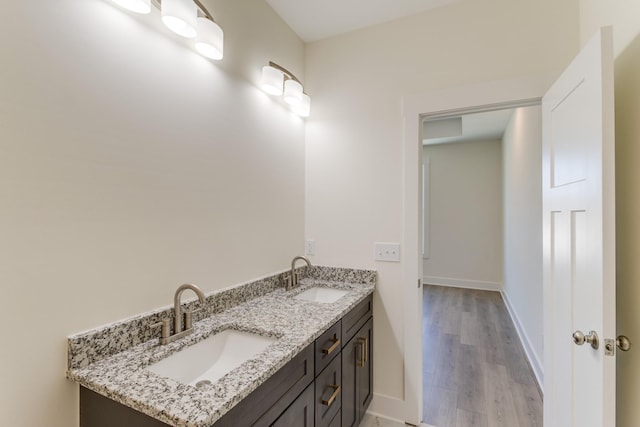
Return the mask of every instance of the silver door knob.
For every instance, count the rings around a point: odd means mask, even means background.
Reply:
[[[616,344],[618,348],[622,351],[629,351],[631,347],[631,341],[625,335],[621,335],[616,338]]]
[[[586,335],[582,332],[580,330],[576,330],[572,335],[574,343],[577,345],[582,345],[586,342],[590,344],[592,348],[597,350],[599,347],[599,341],[597,333],[595,331],[591,331]]]

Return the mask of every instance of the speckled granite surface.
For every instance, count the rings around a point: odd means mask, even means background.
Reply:
[[[66,377],[92,390],[173,426],[210,426],[236,404],[250,393],[374,290],[376,273],[368,270],[357,270],[322,267],[311,267],[297,289],[286,292],[283,287],[281,274],[238,286],[247,288],[240,292],[244,301],[233,300],[228,294],[222,297],[218,294],[208,295],[208,317],[196,322],[193,335],[164,346],[158,345],[157,339],[146,338],[146,333],[135,328],[148,329],[147,325],[164,316],[170,316],[165,310],[146,314],[69,338],[69,368]],[[277,338],[265,351],[252,358],[211,385],[197,388],[158,376],[145,368],[149,365],[187,346],[227,328],[253,332]],[[325,286],[349,290],[348,294],[331,304],[316,303],[293,299],[295,295],[312,286]],[[216,297],[231,301],[229,309],[216,311]],[[270,286],[275,288],[269,292],[263,291]],[[112,350],[110,344],[121,350]]]

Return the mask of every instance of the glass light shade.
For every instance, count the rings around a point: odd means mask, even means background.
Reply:
[[[261,86],[264,91],[269,94],[278,96],[282,95],[283,91],[284,74],[279,70],[273,67],[269,66],[263,66],[262,71]]]
[[[141,14],[149,14],[151,9],[150,4],[150,0],[113,0],[113,2],[122,7],[133,12]]]
[[[197,20],[197,33],[195,45],[196,48],[199,53],[208,58],[215,60],[219,60],[223,58],[223,40],[224,36],[222,30],[217,23],[203,17],[199,17]]]
[[[300,116],[305,118],[310,116],[310,97],[306,94],[303,93],[301,101],[299,105],[295,107],[291,107],[293,111]]]
[[[302,102],[303,88],[301,84],[294,80],[290,79],[284,82],[284,98],[285,102],[292,106],[297,107]]]
[[[186,38],[192,38],[196,36],[197,14],[197,5],[191,0],[162,0],[161,5],[161,9],[162,19],[165,25],[174,32],[179,35]]]

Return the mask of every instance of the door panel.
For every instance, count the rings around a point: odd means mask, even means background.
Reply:
[[[613,114],[613,61],[611,28],[604,28],[582,51],[543,98],[543,255],[544,305],[544,374],[544,427],[602,427],[615,425],[615,358],[604,355],[603,338],[615,338],[615,205]],[[588,342],[579,346],[573,343],[572,333],[579,330],[586,335],[593,330],[599,337],[599,347],[594,349]]]
[[[574,114],[586,100],[587,96],[584,84],[584,80],[580,80],[575,88],[569,88],[567,96],[556,105],[552,111],[553,119],[551,123],[553,136],[551,149],[552,175],[552,187],[557,187],[585,180],[587,164],[586,151],[582,145],[586,138],[586,129],[581,123],[583,118],[578,115]]]

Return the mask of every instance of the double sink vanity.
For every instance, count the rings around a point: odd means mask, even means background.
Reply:
[[[373,271],[309,266],[286,273],[280,273],[204,296],[194,285],[185,285],[177,290],[175,307],[143,314],[130,319],[70,337],[68,378],[80,384],[80,427],[128,426],[145,427],[174,426],[357,426],[372,398],[372,340],[373,336],[372,295],[377,274]],[[195,291],[200,299],[180,304],[180,293],[189,289]]]

